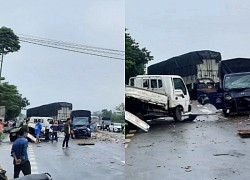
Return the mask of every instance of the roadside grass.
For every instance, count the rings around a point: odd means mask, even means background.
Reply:
[[[7,136],[6,132],[5,134],[4,132],[1,137],[3,139],[5,139]]]

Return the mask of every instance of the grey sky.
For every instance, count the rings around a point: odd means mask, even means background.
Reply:
[[[227,59],[239,57],[250,57],[249,47],[250,37],[250,1],[244,0],[240,1],[234,0],[212,0],[208,1],[202,0],[191,0],[187,1],[179,0],[158,0],[154,1],[150,0],[126,0],[126,27],[133,38],[139,43],[140,47],[146,47],[154,57],[154,60],[149,63],[149,65],[159,62],[166,59],[193,51],[202,50],[212,50],[221,52],[222,59]]]
[[[89,109],[93,111],[101,110],[105,108],[113,110],[118,105],[124,101],[124,61],[76,53],[29,44],[21,42],[21,49],[17,52],[9,54],[4,57],[2,76],[4,76],[8,82],[17,86],[21,94],[29,99],[31,105],[28,108],[50,103],[65,101],[73,104],[73,109]],[[124,50],[125,9],[125,5],[123,0],[76,0],[72,1],[62,0],[44,0],[36,1],[32,0],[18,1],[10,0],[1,2],[0,11],[0,17],[1,27],[5,26],[12,29],[16,35],[21,34],[56,40],[81,44],[91,46],[120,50]]]

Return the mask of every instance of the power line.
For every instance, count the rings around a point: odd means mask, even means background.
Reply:
[[[50,39],[46,38],[37,37],[28,35],[19,34],[19,37],[24,38],[28,38],[40,40],[43,40],[51,42],[55,42],[64,44],[77,46],[82,47],[90,48],[95,49],[100,49],[110,51],[114,51],[123,53],[126,51],[112,49],[106,48],[97,47],[84,45],[80,44],[67,42],[55,40]]]
[[[22,40],[20,39],[21,42],[24,42],[34,44],[43,46],[47,47],[51,47],[52,48],[64,50],[69,51],[80,53],[91,55],[110,58],[114,59],[123,60],[125,59],[123,58],[115,57],[104,55],[103,55],[92,53],[85,52],[71,49],[64,48],[62,47],[58,47],[50,45],[43,44],[41,43],[33,42],[25,40]]]
[[[76,45],[68,43],[63,43],[55,41],[48,41],[36,39],[20,37],[20,41],[24,41],[35,42],[43,44],[47,44],[57,46],[61,46],[63,47],[76,49],[90,51],[100,53],[110,54],[120,56],[124,56],[124,54],[113,51],[102,50],[98,50],[101,48],[96,49],[92,49],[92,48],[79,45]]]
[[[22,42],[29,43],[42,46],[59,49],[68,51],[80,53],[97,56],[101,57],[105,57],[115,59],[124,60],[125,52],[126,51],[117,50],[113,49],[103,48],[91,46],[84,45],[73,43],[66,42],[48,39],[44,38],[40,38],[32,36],[24,35],[19,35],[19,40]]]

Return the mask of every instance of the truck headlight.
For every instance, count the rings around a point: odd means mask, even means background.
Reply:
[[[232,99],[232,98],[228,93],[226,96],[225,94],[225,99],[228,101]]]

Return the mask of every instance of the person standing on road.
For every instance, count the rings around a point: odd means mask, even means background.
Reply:
[[[35,132],[37,140],[37,143],[40,143],[40,135],[42,127],[41,123],[40,125],[40,120],[38,120],[37,124],[35,126]]]
[[[1,118],[0,120],[0,143],[2,140],[2,136],[4,128],[4,125]]]
[[[52,124],[51,128],[53,132],[52,133],[52,137],[51,141],[53,144],[53,140],[55,139],[57,143],[58,141],[57,133],[59,130],[58,121],[56,120],[55,119],[53,126]]]
[[[49,120],[51,119],[47,119],[47,124],[46,122],[47,125],[45,127],[45,142],[49,141],[50,139],[50,132],[49,131],[51,126],[49,125],[53,123]]]
[[[28,175],[31,174],[31,167],[30,162],[28,158],[28,154],[27,150],[28,146],[28,140],[26,139],[28,134],[28,133],[27,129],[22,127],[19,132],[19,138],[15,140],[12,146],[11,153],[12,158],[13,156],[14,172],[14,178],[18,178],[21,170],[24,175]]]
[[[69,118],[67,118],[67,121],[65,125],[64,126],[64,134],[65,136],[63,142],[62,147],[63,149],[66,142],[66,149],[68,146],[68,142],[70,137],[71,131],[70,125],[71,123],[71,119]]]

